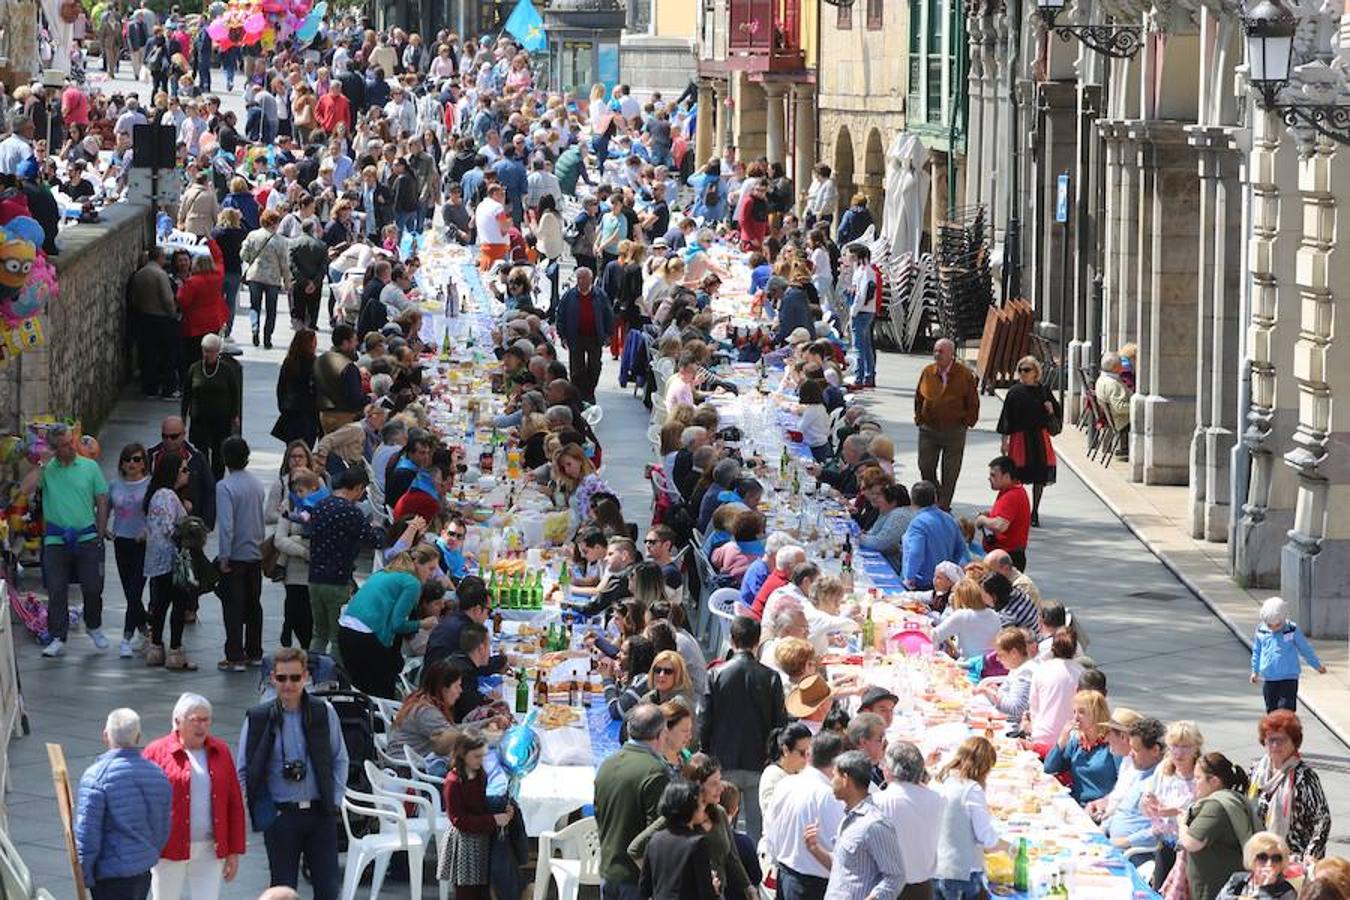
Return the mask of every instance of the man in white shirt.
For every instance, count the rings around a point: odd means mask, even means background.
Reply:
[[[148,124],[148,120],[140,107],[138,97],[133,94],[127,97],[125,109],[118,117],[114,126],[114,134],[126,134],[132,137],[134,126]]]
[[[525,200],[528,209],[537,209],[541,196],[552,195],[556,204],[561,204],[563,194],[559,180],[556,175],[546,169],[546,161],[542,156],[536,156],[531,163],[531,170],[527,178],[528,189]]]
[[[897,834],[905,835],[900,845],[906,884],[900,895],[901,900],[915,900],[932,897],[932,880],[937,866],[938,830],[933,824],[940,820],[944,801],[941,795],[923,785],[926,778],[924,758],[920,749],[910,742],[900,741],[887,747],[885,753],[886,790],[873,793],[873,798],[885,817],[894,825]]]
[[[487,271],[495,261],[505,259],[508,253],[509,246],[505,231],[510,219],[505,207],[505,191],[502,185],[495,183],[488,187],[486,196],[478,205],[475,211],[475,219],[480,255],[479,265],[481,271]]]
[[[0,175],[16,175],[20,164],[34,155],[32,144],[34,126],[30,117],[21,116],[12,121],[12,133],[0,143]]]
[[[616,87],[621,115],[629,123],[641,115],[641,105],[631,94],[630,85],[624,84]]]
[[[778,896],[784,900],[823,900],[830,872],[807,847],[808,828],[819,847],[827,852],[833,849],[835,839],[844,816],[844,806],[835,796],[831,784],[835,760],[844,750],[843,740],[836,732],[824,731],[812,738],[810,765],[799,773],[782,780],[774,792],[773,815],[765,824],[765,840],[767,849],[777,868]]]
[[[384,113],[390,124],[395,135],[411,135],[416,133],[417,119],[416,106],[407,96],[403,88],[396,84],[390,90],[390,100],[384,105]]]

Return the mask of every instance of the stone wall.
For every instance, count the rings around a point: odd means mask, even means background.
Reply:
[[[667,100],[672,101],[682,93],[697,74],[697,58],[692,40],[677,38],[625,34],[621,40],[620,61],[620,77],[622,82],[630,84],[636,95],[644,98],[659,90]]]
[[[13,428],[19,420],[45,414],[78,416],[88,431],[97,429],[115,404],[128,369],[125,287],[145,248],[146,207],[122,203],[103,210],[103,223],[70,226],[57,237],[61,253],[52,260],[58,272],[59,294],[42,318],[46,347],[26,353],[0,373],[0,428]]]

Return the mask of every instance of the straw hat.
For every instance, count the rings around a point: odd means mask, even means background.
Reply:
[[[1107,729],[1118,731],[1128,731],[1133,724],[1143,718],[1141,714],[1127,707],[1118,707],[1113,710],[1109,719],[1104,725]]]

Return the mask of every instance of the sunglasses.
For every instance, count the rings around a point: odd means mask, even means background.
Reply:
[[[1020,373],[1026,373],[1035,372],[1034,368],[1030,367],[1019,367],[1017,371]]]
[[[274,673],[272,677],[278,683],[300,683],[305,677],[304,673],[286,674],[282,674]]]
[[[1259,852],[1254,855],[1254,859],[1257,864],[1263,864],[1270,863],[1278,865],[1282,864],[1285,859],[1284,855],[1280,853],[1273,853]]]
[[[175,433],[162,433],[162,440],[176,440],[180,439],[184,436],[184,432],[179,432]]]
[[[122,461],[123,464],[134,462],[144,462],[144,456],[141,454],[134,454],[124,458]]]
[[[668,667],[654,667],[651,672],[656,675],[672,675],[676,674],[675,669]]]
[[[647,538],[643,540],[645,546],[650,546],[665,542],[663,540],[656,538]]]

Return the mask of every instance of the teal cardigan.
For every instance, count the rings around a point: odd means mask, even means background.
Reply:
[[[344,614],[359,620],[369,628],[385,647],[393,647],[396,636],[414,633],[420,628],[419,623],[409,618],[421,594],[421,584],[412,574],[382,570],[371,575],[346,606]]]

